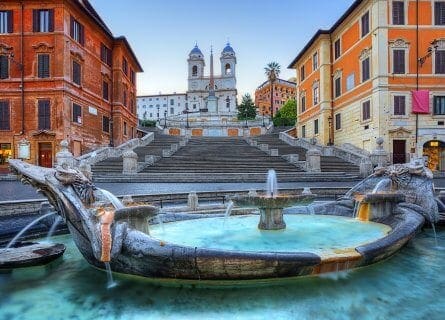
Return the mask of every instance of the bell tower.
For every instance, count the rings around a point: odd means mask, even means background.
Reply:
[[[198,80],[202,79],[204,75],[204,66],[205,68],[204,56],[201,51],[196,44],[189,54],[188,63],[188,90],[196,90],[198,85]]]

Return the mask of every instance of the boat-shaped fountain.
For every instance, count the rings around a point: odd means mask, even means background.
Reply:
[[[262,213],[259,219],[258,215],[229,217],[225,223],[224,216],[187,214],[159,214],[155,207],[147,206],[122,208],[110,201],[107,193],[95,187],[87,175],[76,169],[63,165],[54,169],[37,167],[18,160],[10,160],[10,166],[22,177],[22,181],[27,182],[39,189],[55,207],[66,222],[76,245],[84,257],[90,264],[102,269],[108,264],[114,272],[161,279],[208,280],[206,281],[269,279],[309,275],[364,266],[384,259],[392,255],[417,233],[427,219],[433,223],[437,216],[437,206],[434,201],[431,172],[421,164],[397,165],[381,169],[353,188],[341,200],[313,205],[315,215],[308,215],[305,208],[293,210],[295,214],[287,214],[285,224],[281,213],[277,216],[275,210],[297,203],[304,204],[312,202],[313,195],[302,195],[292,199],[284,196],[254,197],[240,197],[234,201],[242,205],[257,205]],[[393,184],[395,196],[384,197],[369,195],[381,179],[389,179]],[[354,218],[354,207],[367,212],[365,222]],[[163,228],[150,224],[153,219],[163,221]],[[361,204],[355,206],[357,195],[363,195]],[[346,234],[342,241],[337,241],[338,234]],[[272,227],[265,227],[268,222],[272,221]],[[259,230],[255,226],[260,219]]]

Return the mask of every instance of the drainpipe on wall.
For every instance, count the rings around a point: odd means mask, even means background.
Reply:
[[[21,89],[21,123],[21,135],[25,135],[25,125],[24,121],[25,113],[24,89],[24,47],[23,49],[24,43],[24,29],[23,31],[24,23],[24,18],[23,20],[24,12],[24,6],[23,1],[20,2],[21,6],[21,33],[20,37],[21,37],[20,65],[19,64],[21,75],[20,85]]]
[[[332,35],[331,33],[329,34],[330,44],[329,48],[330,54],[330,75],[329,79],[331,88],[330,105],[331,121],[331,125],[329,128],[329,136],[331,137],[330,141],[334,146],[335,144],[334,129],[335,121],[334,117],[333,100],[333,72],[333,59],[332,44],[333,46],[332,39]]]
[[[419,2],[420,1],[416,0],[416,90],[419,90]],[[416,154],[417,152],[418,135],[419,117],[417,113],[416,112],[415,131],[415,142]]]

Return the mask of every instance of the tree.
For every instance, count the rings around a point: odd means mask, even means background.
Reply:
[[[265,69],[265,73],[267,77],[270,84],[270,108],[271,116],[273,119],[274,114],[273,105],[273,85],[276,80],[279,76],[280,72],[280,65],[276,62],[272,62],[268,63],[264,69]]]
[[[245,120],[247,117],[247,120],[252,120],[256,118],[256,108],[250,94],[246,93],[242,98],[242,100],[241,104],[237,107],[238,109],[238,114],[237,116],[238,120]]]
[[[278,110],[274,118],[273,119],[274,126],[291,126],[295,125],[297,117],[296,110],[296,101],[293,99],[289,99],[283,106],[280,110]]]

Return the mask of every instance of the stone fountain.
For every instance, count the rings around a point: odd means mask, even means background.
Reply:
[[[253,244],[249,239],[229,240],[235,247],[224,248],[204,237],[205,242],[198,244],[180,243],[183,237],[215,229],[208,228],[224,218],[211,215],[182,214],[162,215],[163,226],[177,228],[184,224],[192,228],[178,233],[180,237],[167,240],[163,232],[154,232],[148,221],[157,215],[157,208],[149,206],[122,208],[104,191],[95,187],[89,175],[62,162],[54,169],[35,166],[18,160],[11,160],[10,165],[22,179],[40,190],[48,199],[65,221],[77,247],[87,261],[98,268],[105,269],[105,262],[115,272],[154,278],[218,281],[280,278],[316,274],[368,265],[391,256],[419,232],[426,219],[434,223],[437,218],[437,205],[434,200],[431,171],[419,164],[399,165],[382,168],[350,190],[341,200],[313,205],[315,215],[304,215],[309,223],[314,218],[330,221],[326,215],[347,221],[348,231],[375,226],[380,232],[378,236],[360,240],[334,250],[313,249],[305,247],[301,249],[284,249],[279,245],[273,249],[236,247],[237,243]],[[285,225],[281,208],[298,203],[310,203],[314,197],[310,195],[302,195],[293,199],[281,197],[274,191],[268,196],[249,196],[237,199],[239,204],[259,207],[262,212],[259,225],[260,229],[283,229]],[[261,236],[279,244],[283,237],[289,237],[291,246],[305,238],[298,234],[298,227],[304,225],[297,223],[279,232],[267,232]],[[355,198],[359,194],[363,195],[363,200],[373,205],[368,207],[367,224],[353,219]],[[390,179],[394,188],[393,193],[403,194],[405,199],[399,196],[381,196],[369,195],[381,179]],[[308,212],[305,208],[297,209],[287,216],[288,222]],[[228,217],[233,220],[232,226],[240,225],[249,219],[242,217]],[[389,201],[393,204],[382,211],[378,205]],[[233,236],[241,238],[245,229],[240,229]],[[318,234],[314,237],[323,238],[323,234]],[[226,238],[223,233],[216,238]],[[255,237],[260,237],[256,229]]]

